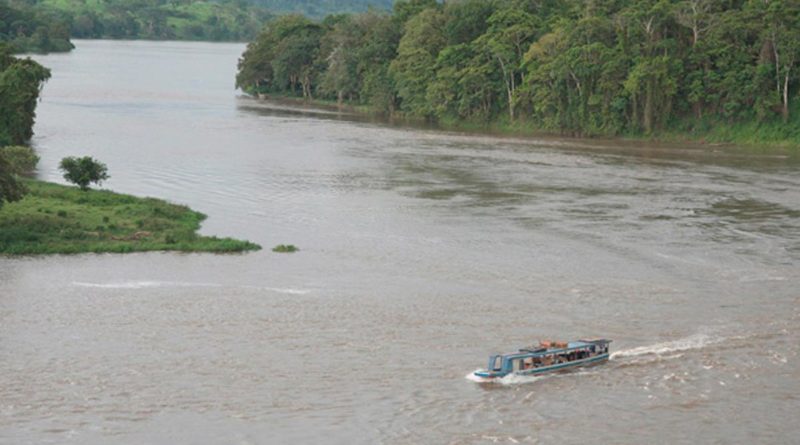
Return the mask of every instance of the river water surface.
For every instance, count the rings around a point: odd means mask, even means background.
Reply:
[[[522,140],[393,127],[331,113],[275,107],[243,97],[232,88],[240,44],[79,41],[73,53],[35,57],[54,71],[39,106],[34,144],[42,158],[38,177],[62,183],[56,166],[64,155],[92,155],[109,164],[108,189],[184,203],[209,215],[202,233],[250,239],[266,247],[260,252],[238,255],[160,253],[0,258],[0,444],[271,444],[275,443],[392,444],[555,443],[796,443],[800,425],[800,163],[790,158],[723,149],[547,139]],[[465,378],[494,352],[509,351],[542,338],[573,339],[586,336],[614,338],[612,360],[606,365],[556,376],[481,385]],[[270,246],[292,242],[302,250],[294,255],[274,254]]]

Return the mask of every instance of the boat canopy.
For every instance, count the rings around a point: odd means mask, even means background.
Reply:
[[[584,339],[567,343],[549,342],[543,342],[543,344],[555,344],[560,347],[550,348],[540,346],[523,348],[516,353],[502,354],[506,358],[529,357],[535,357],[556,354],[566,353],[587,348],[596,347],[606,347],[612,340],[602,339]]]

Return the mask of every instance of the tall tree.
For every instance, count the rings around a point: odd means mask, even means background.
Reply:
[[[14,144],[18,145],[26,143],[32,136],[36,105],[43,84],[50,76],[50,71],[31,59],[17,59],[11,55],[11,47],[0,43],[0,146]]]
[[[492,14],[488,21],[489,29],[478,39],[477,43],[482,46],[488,57],[497,64],[502,75],[505,88],[509,118],[513,122],[516,116],[515,111],[517,99],[517,90],[524,80],[522,68],[524,55],[533,41],[540,24],[536,17],[516,7],[508,7],[499,10]]]
[[[405,26],[405,32],[399,44],[397,56],[391,64],[390,72],[395,80],[402,109],[412,114],[425,117],[432,117],[433,110],[426,98],[427,88],[435,76],[435,63],[440,50],[445,46],[446,42],[442,31],[444,23],[444,15],[436,8],[424,10],[410,19]]]
[[[781,104],[781,112],[784,122],[788,121],[789,116],[790,84],[791,80],[797,77],[796,70],[793,69],[800,59],[800,1],[794,0],[753,0],[763,17],[763,28],[764,36],[772,50],[774,64],[776,92]]]

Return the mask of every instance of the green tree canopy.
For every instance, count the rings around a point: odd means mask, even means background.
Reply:
[[[0,146],[11,144],[24,144],[32,137],[36,106],[42,86],[50,76],[50,71],[31,59],[19,59],[11,56],[12,48],[8,45],[0,43]]]
[[[654,134],[670,128],[691,131],[718,123],[768,125],[783,137],[795,138],[800,134],[797,99],[800,88],[800,0],[583,0],[579,1],[557,0],[397,0],[391,15],[373,12],[332,16],[318,23],[295,16],[273,20],[250,45],[240,61],[237,85],[247,92],[285,94],[371,105],[381,111],[438,120],[466,120],[507,124],[578,135]]]
[[[64,157],[60,163],[59,167],[64,173],[64,179],[79,186],[81,190],[87,191],[91,183],[99,184],[103,181],[108,179],[107,166],[103,163],[88,156],[83,157]]]

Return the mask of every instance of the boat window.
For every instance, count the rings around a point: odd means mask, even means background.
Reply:
[[[494,360],[494,363],[492,367],[492,370],[496,371],[500,371],[502,368],[502,357],[500,356],[496,356]]]
[[[533,367],[533,358],[529,357],[523,360],[523,369],[529,369]]]
[[[521,368],[521,364],[522,360],[520,359],[514,359],[512,362],[513,367],[513,371],[519,371]]]

